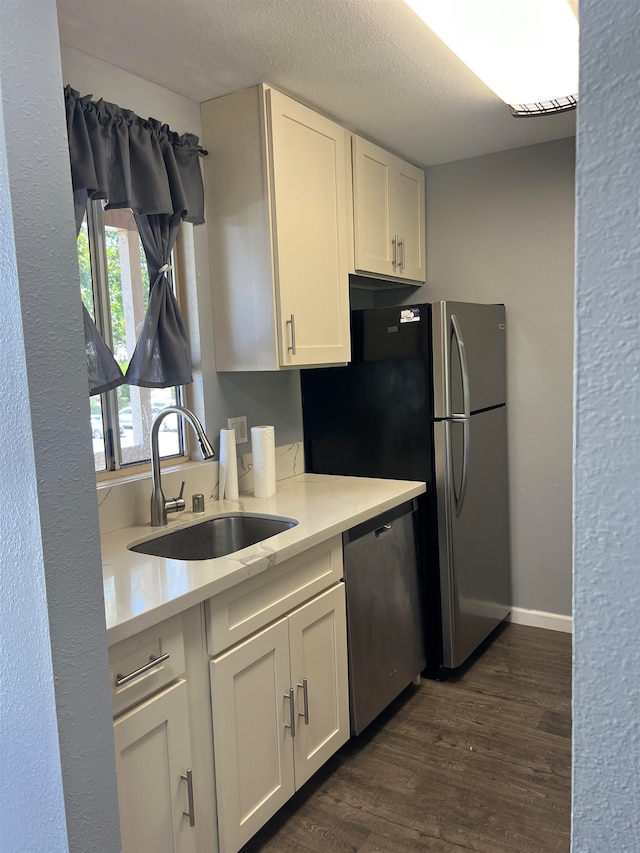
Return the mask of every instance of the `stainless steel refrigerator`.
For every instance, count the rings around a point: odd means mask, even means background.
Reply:
[[[506,427],[505,306],[449,302],[352,311],[352,363],[345,367],[301,371],[306,469],[314,472],[424,480],[428,483],[427,493],[419,502],[417,535],[426,642],[427,674],[436,678],[460,666],[508,614],[511,602]]]

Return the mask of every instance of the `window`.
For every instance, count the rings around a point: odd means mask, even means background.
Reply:
[[[149,283],[145,258],[132,210],[104,210],[101,202],[90,202],[77,241],[81,291],[84,304],[124,373],[135,348],[147,308]],[[150,460],[150,426],[156,414],[165,406],[182,402],[182,388],[150,389],[126,384],[104,394],[92,396],[90,422],[96,471],[111,471]],[[184,455],[184,438],[181,419],[171,414],[162,423],[159,435],[160,454],[163,458]]]

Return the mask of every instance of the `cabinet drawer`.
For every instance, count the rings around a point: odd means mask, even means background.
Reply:
[[[307,550],[303,553],[243,582],[208,601],[206,607],[208,653],[213,656],[257,631],[313,596],[339,581],[343,574],[342,545],[340,535]]]
[[[169,684],[185,672],[185,660],[182,624],[182,617],[178,615],[117,644],[109,649],[109,661],[113,715],[117,715]],[[160,659],[154,665],[151,658]]]

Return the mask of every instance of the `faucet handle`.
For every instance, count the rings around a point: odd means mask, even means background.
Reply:
[[[182,480],[179,495],[169,500],[165,501],[165,508],[167,513],[176,512],[182,512],[185,508],[185,501],[183,497],[185,482],[186,481]]]

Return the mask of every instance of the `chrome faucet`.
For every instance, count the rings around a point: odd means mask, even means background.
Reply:
[[[182,416],[184,420],[190,423],[199,441],[202,455],[205,460],[212,459],[215,455],[214,450],[198,418],[188,409],[182,406],[176,405],[166,407],[159,412],[154,419],[151,431],[151,462],[152,482],[151,505],[151,526],[166,526],[168,512],[179,512],[185,509],[185,502],[182,496],[184,485],[183,480],[179,496],[166,501],[164,496],[161,484],[161,471],[159,451],[159,429],[162,421],[168,414],[174,414]]]

